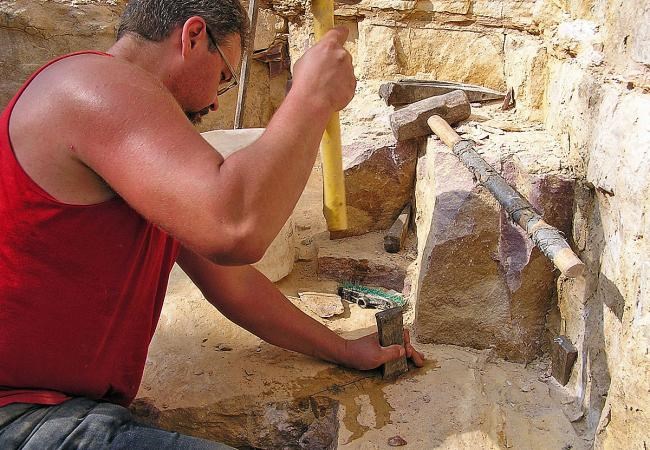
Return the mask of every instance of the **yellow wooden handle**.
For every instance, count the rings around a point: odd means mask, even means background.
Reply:
[[[347,214],[344,177],[343,171],[339,115],[337,111],[330,118],[321,142],[321,156],[323,175],[323,211],[329,231],[347,230]],[[314,28],[316,39],[320,40],[334,25],[333,0],[312,0],[312,12],[314,19]]]

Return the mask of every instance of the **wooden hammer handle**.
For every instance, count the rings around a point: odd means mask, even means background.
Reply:
[[[329,119],[321,143],[321,155],[323,179],[323,211],[329,231],[338,231],[347,229],[348,225],[345,183],[343,168],[339,113],[335,111]],[[314,19],[314,30],[318,41],[334,26],[333,0],[313,0],[310,5]]]
[[[517,191],[507,183],[505,179],[474,150],[471,142],[462,139],[445,120],[438,116],[433,116],[426,121],[432,131],[445,143],[476,178],[496,199],[505,210],[509,217],[527,233],[534,243],[555,265],[565,276],[572,278],[579,276],[584,270],[585,265],[573,252],[560,231],[545,222],[528,201]]]
[[[431,129],[448,147],[453,148],[454,145],[462,139],[449,124],[440,116],[434,115],[427,120],[427,123]]]

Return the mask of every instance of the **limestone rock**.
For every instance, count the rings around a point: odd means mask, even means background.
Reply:
[[[348,229],[331,233],[332,239],[363,234],[375,230],[383,230],[389,228],[411,198],[418,147],[417,140],[398,142],[391,136],[385,135],[376,139],[361,138],[358,142],[344,146],[344,170],[348,216]]]
[[[362,79],[387,79],[401,75],[416,75],[423,72],[433,79],[454,81],[475,84],[498,90],[504,90],[503,49],[503,35],[494,31],[482,30],[478,32],[451,29],[391,27],[381,23],[373,23],[359,22],[358,58],[355,63],[357,72]],[[468,54],[473,54],[477,58],[467,58]]]
[[[116,29],[117,20],[126,1],[122,0],[98,0],[81,2],[70,0],[43,2],[34,2],[26,0],[15,0],[0,2],[0,40],[3,44],[0,48],[0,109],[4,107],[27,77],[41,65],[59,55],[74,51],[92,49],[107,49],[113,42]]]
[[[374,232],[361,236],[356,236],[334,241],[327,241],[320,243],[318,251],[318,278],[332,279],[341,282],[353,282],[366,285],[383,287],[401,292],[404,287],[404,282],[408,265],[412,262],[405,253],[395,254],[386,253],[383,248],[383,233]]]
[[[312,292],[300,292],[299,295],[300,300],[312,311],[321,318],[329,318],[336,315],[343,314],[344,309],[340,295],[335,294]]]
[[[293,217],[290,217],[285,224],[267,250],[261,260],[253,265],[272,281],[278,281],[290,273],[293,268],[295,257],[295,234]],[[219,130],[203,133],[202,136],[225,158],[253,142],[263,133],[264,129],[256,128],[254,129],[226,130]]]
[[[548,74],[546,50],[542,41],[533,37],[510,34],[506,36],[504,50],[504,61],[507,86],[514,88],[517,111],[523,116],[532,120],[541,120],[543,113],[542,109],[547,81]]]
[[[428,166],[419,169],[416,192],[418,240],[423,240],[421,247],[423,254],[416,309],[416,328],[419,341],[451,344],[479,348],[494,348],[499,356],[516,361],[531,361],[541,349],[546,315],[551,306],[551,296],[555,277],[552,264],[535,248],[522,230],[508,220],[496,201],[488,192],[474,182],[470,173],[442,143],[430,140],[426,157],[419,162]],[[531,174],[516,154],[502,161],[496,160],[492,163],[542,214],[549,223],[565,231],[570,227],[573,181],[558,173]]]

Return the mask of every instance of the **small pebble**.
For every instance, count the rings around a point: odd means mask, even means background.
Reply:
[[[407,441],[402,438],[402,437],[398,435],[388,439],[388,445],[392,447],[402,446],[407,445]]]
[[[215,350],[222,351],[232,351],[232,347],[229,346],[224,344],[218,344],[215,348]]]
[[[431,400],[431,398],[429,394],[425,394],[422,399],[425,403],[429,403]]]

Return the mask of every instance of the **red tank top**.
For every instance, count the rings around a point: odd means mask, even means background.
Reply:
[[[148,347],[159,317],[170,272],[178,253],[178,242],[137,213],[119,197],[99,204],[83,206],[65,204],[56,200],[36,184],[24,171],[15,157],[9,134],[9,123],[13,107],[24,90],[39,73],[58,58],[36,72],[23,86],[0,116],[0,407],[12,403],[58,404],[75,395],[128,405],[136,395],[143,373]]]

